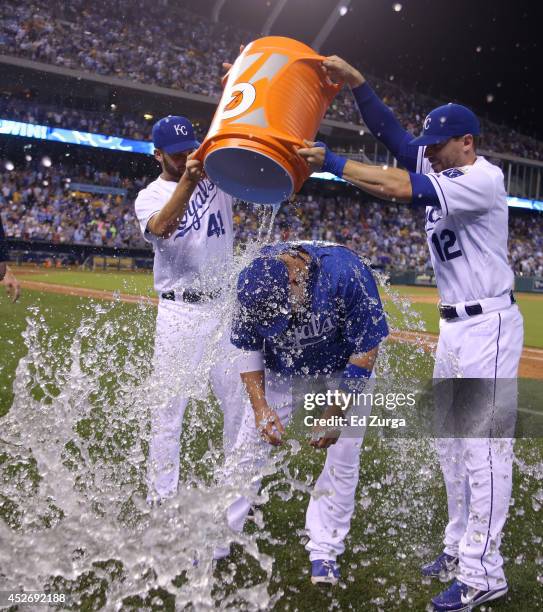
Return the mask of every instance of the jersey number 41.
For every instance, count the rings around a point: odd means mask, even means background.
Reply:
[[[210,237],[214,235],[218,237],[225,234],[225,231],[221,213],[219,210],[216,215],[213,213],[210,214],[209,219],[207,231],[207,236]]]

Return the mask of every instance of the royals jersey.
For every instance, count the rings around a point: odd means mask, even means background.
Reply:
[[[186,211],[177,228],[169,238],[160,238],[150,233],[147,229],[148,220],[161,210],[171,197],[177,185],[175,181],[167,181],[159,177],[139,193],[135,202],[135,210],[144,238],[154,246],[154,283],[156,291],[161,292],[185,288],[208,291],[220,288],[225,279],[228,263],[233,258],[233,221],[232,208],[233,198],[220,190],[208,179],[201,180],[196,187],[189,201]]]
[[[295,247],[301,248],[311,256],[308,284],[309,303],[303,311],[290,315],[287,329],[278,336],[262,338],[252,323],[250,311],[246,317],[237,312],[232,325],[232,343],[239,348],[251,351],[263,351],[266,368],[279,373],[305,375],[330,374],[344,369],[352,353],[365,353],[376,347],[388,334],[388,328],[376,284],[371,271],[354,252],[342,246],[324,243],[300,242],[287,242],[267,246],[261,249],[260,256],[275,256]]]
[[[508,214],[503,175],[500,169],[479,156],[473,165],[449,169],[439,173],[432,172],[430,163],[424,157],[425,147],[412,146],[413,135],[403,129],[391,111],[378,97],[366,82],[352,90],[364,121],[374,136],[379,139],[404,167],[412,173],[413,201],[430,204],[426,211],[426,232],[440,297],[443,303],[454,304],[500,296],[511,291],[514,277],[507,260]],[[420,181],[418,174],[424,174],[429,179]]]
[[[426,233],[437,284],[442,304],[455,304],[499,296],[509,293],[513,286],[514,276],[508,262],[508,210],[503,173],[498,167],[488,162],[484,157],[478,156],[474,164],[434,173],[428,160],[424,156],[424,147],[419,147],[416,172],[427,175],[430,180],[439,199],[439,205],[426,206]]]

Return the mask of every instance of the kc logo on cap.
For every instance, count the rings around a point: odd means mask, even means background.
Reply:
[[[178,124],[174,124],[174,126],[173,126],[175,130],[178,135],[180,134],[185,136],[188,135],[187,127],[184,125]]]
[[[193,150],[198,148],[200,144],[195,138],[193,126],[189,119],[181,116],[168,116],[157,121],[153,127],[152,133],[153,143],[156,149],[159,149],[167,153],[175,153]]]
[[[410,141],[409,145],[421,146],[425,146],[442,143],[453,137],[460,137],[467,134],[476,135],[480,134],[480,125],[476,116],[471,110],[464,106],[457,104],[450,103],[434,109],[427,115],[423,123],[423,131],[420,136]]]

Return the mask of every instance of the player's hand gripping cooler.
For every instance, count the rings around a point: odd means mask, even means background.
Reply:
[[[278,203],[297,192],[310,174],[307,163],[296,154],[297,148],[304,146],[303,139],[313,140],[324,115],[341,86],[330,82],[320,64],[324,58],[302,43],[285,37],[264,37],[249,44],[238,57],[228,73],[224,91],[208,133],[196,156],[203,160],[206,174],[219,188],[235,197],[258,204]]]

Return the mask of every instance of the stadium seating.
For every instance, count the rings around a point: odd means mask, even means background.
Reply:
[[[136,194],[152,177],[123,178],[116,172],[104,172],[90,166],[69,166],[42,168],[33,160],[26,169],[1,172],[0,208],[6,235],[12,238],[67,244],[125,247],[151,247],[143,239],[134,215],[133,202]],[[349,246],[369,259],[374,266],[384,270],[413,270],[422,273],[429,269],[428,253],[423,228],[424,209],[401,205],[364,201],[343,190],[330,192],[320,180],[305,188],[303,195],[298,195],[294,202],[284,203],[276,219],[273,238],[329,240]],[[525,276],[543,276],[543,225],[541,215],[513,213],[510,217],[510,257],[516,273]],[[256,239],[259,227],[271,209],[238,202],[235,209],[236,240],[239,246]],[[72,189],[71,184],[78,181],[94,183],[103,186],[123,186],[126,195],[98,194],[83,193]],[[120,266],[118,258],[113,265]]]
[[[222,62],[237,55],[239,43],[246,43],[259,35],[215,23],[184,10],[172,15],[175,7],[148,0],[122,0],[113,4],[101,0],[93,3],[91,12],[83,0],[74,0],[70,2],[37,0],[21,3],[14,0],[5,0],[3,7],[5,16],[0,25],[0,53],[27,58],[96,74],[113,76],[148,84],[154,84],[209,96],[218,96],[221,91]],[[370,76],[370,81],[408,129],[418,132],[423,118],[430,108],[444,102],[402,88],[378,77]],[[530,159],[543,159],[543,144],[535,139],[484,120],[482,147],[497,152],[505,152]],[[360,123],[357,109],[349,92],[344,90],[338,96],[327,113],[328,118],[347,123]],[[109,134],[118,121],[107,116],[101,120],[80,112],[81,126],[99,126]],[[132,138],[144,134],[146,125],[141,118],[128,117],[120,134],[130,133]],[[127,28],[126,23],[132,16],[139,28]],[[53,113],[46,121],[58,121]],[[57,114],[68,112],[58,108]],[[73,115],[69,122],[78,121]]]

